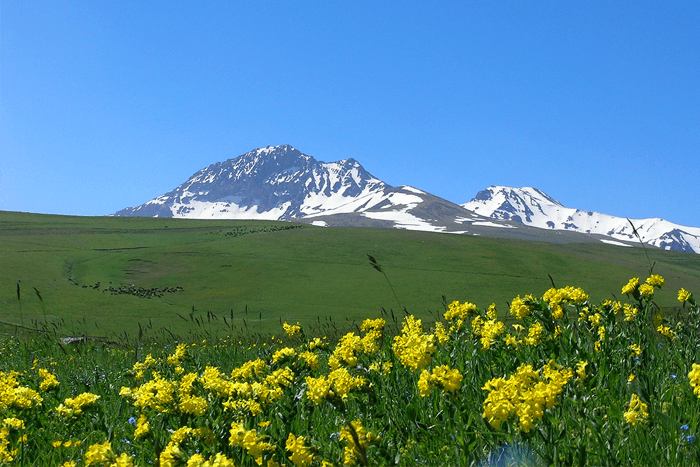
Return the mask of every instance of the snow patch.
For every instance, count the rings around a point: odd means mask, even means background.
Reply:
[[[399,187],[400,188],[403,190],[408,191],[419,194],[425,194],[427,193],[423,191],[407,185],[404,185]]]
[[[632,247],[632,245],[612,240],[601,239],[600,241],[603,243],[604,243],[612,245],[628,247]]]

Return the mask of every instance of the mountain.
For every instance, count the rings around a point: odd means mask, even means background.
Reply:
[[[624,218],[566,207],[540,190],[531,187],[515,188],[500,186],[492,186],[480,192],[469,202],[462,204],[464,208],[493,219],[507,220],[542,229],[557,230],[605,235],[610,238],[609,244],[618,241],[636,241],[631,222],[644,243],[664,249],[700,253],[700,228],[686,227],[657,218],[628,220]]]
[[[127,216],[200,218],[226,218],[288,220],[334,209],[340,209],[351,200],[363,199],[383,192],[391,187],[372,176],[354,158],[328,164],[320,162],[288,145],[257,149],[236,158],[213,164],[199,171],[175,189],[140,206],[119,211],[116,215]]]
[[[566,208],[542,192],[533,188],[492,187],[481,192],[469,203],[460,205],[410,186],[391,186],[370,174],[359,162],[352,158],[328,163],[320,161],[288,145],[256,149],[235,158],[213,164],[197,172],[177,188],[137,207],[130,207],[117,212],[116,216],[162,217],[173,218],[290,220],[321,226],[357,226],[394,228],[564,243],[569,242],[604,242],[630,246],[639,246],[625,219]],[[648,244],[667,249],[700,252],[700,229],[691,229],[656,219],[634,222]]]

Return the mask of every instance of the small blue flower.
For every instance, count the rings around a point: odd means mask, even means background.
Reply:
[[[330,435],[330,439],[338,438],[340,434],[339,432],[335,432]]]
[[[675,381],[677,379],[677,375],[673,374],[672,375],[671,373],[670,378]]]
[[[694,437],[696,436],[689,435],[685,437],[685,438],[688,444],[694,444],[696,438]]]
[[[128,419],[128,423],[133,425],[137,422],[136,421],[135,417],[131,417]]]
[[[689,426],[686,424],[685,424],[680,427],[681,432],[682,431],[687,431],[689,430]]]

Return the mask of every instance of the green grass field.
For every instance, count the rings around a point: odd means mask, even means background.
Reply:
[[[244,323],[255,332],[278,332],[281,321],[298,321],[305,325],[329,319],[339,324],[380,316],[381,308],[398,311],[404,307],[412,314],[430,321],[432,312],[443,312],[442,298],[472,302],[483,308],[495,301],[502,315],[514,295],[541,294],[551,286],[549,273],[559,288],[570,284],[585,289],[594,301],[620,295],[620,288],[630,277],[647,275],[649,268],[646,253],[655,265],[654,272],[665,276],[668,285],[655,296],[661,306],[676,306],[677,289],[700,290],[700,255],[598,244],[554,244],[388,229],[342,228],[318,228],[307,225],[265,221],[214,221],[138,218],[79,217],[0,212],[0,322],[31,327],[32,321],[63,320],[66,333],[102,335],[125,332],[132,336],[141,326],[166,327],[177,333],[192,327],[192,319],[200,318],[211,331],[224,327],[223,316],[240,328]],[[126,293],[114,295],[104,289],[133,286],[133,291],[182,287],[181,291],[163,293],[162,297],[144,298]],[[391,284],[370,265],[366,254],[375,256]],[[16,296],[19,279],[21,302]]]

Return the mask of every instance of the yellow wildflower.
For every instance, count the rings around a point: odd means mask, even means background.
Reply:
[[[150,430],[150,425],[145,415],[141,414],[136,424],[136,429],[134,433],[134,439],[138,439],[138,438],[146,435]]]
[[[395,336],[392,348],[396,356],[404,366],[411,368],[413,370],[423,368],[429,364],[436,349],[434,342],[435,336],[431,334],[423,334],[421,319],[416,319],[412,315],[405,318],[401,335]]]
[[[90,393],[83,393],[74,398],[66,398],[63,404],[60,404],[55,408],[59,415],[65,418],[70,417],[76,417],[80,415],[88,408],[93,407],[101,396]]]
[[[445,321],[451,321],[457,318],[463,320],[469,316],[473,315],[477,312],[478,308],[475,304],[467,302],[461,303],[458,301],[454,301],[448,305],[448,309],[444,315]]]
[[[56,388],[60,385],[55,375],[47,370],[39,368],[38,373],[41,378],[42,378],[42,382],[40,384],[40,390],[43,392]]]
[[[501,424],[516,416],[519,421],[519,427],[524,432],[530,432],[534,427],[534,423],[543,417],[545,409],[550,409],[559,403],[557,398],[573,374],[570,369],[558,369],[554,362],[550,362],[542,368],[541,373],[534,370],[531,365],[522,364],[513,375],[506,380],[502,378],[495,378],[487,382],[482,389],[490,391],[483,405],[484,409],[483,417],[496,429],[500,429]]]
[[[641,353],[641,347],[637,344],[633,344],[629,346],[629,348],[631,351],[633,356],[639,356]]]
[[[435,324],[435,328],[433,333],[438,340],[439,343],[442,344],[449,342],[449,335],[444,326],[442,322],[438,322]]]
[[[461,388],[461,384],[463,377],[457,369],[452,369],[447,365],[443,365],[435,368],[430,372],[426,370],[423,370],[418,381],[419,392],[422,397],[428,396],[432,387],[440,388],[445,392],[454,392]]]
[[[167,362],[174,366],[179,366],[181,361],[187,357],[187,345],[181,342],[176,348],[173,354],[167,357]]]
[[[692,293],[689,292],[683,288],[681,288],[678,292],[678,299],[681,303],[685,303],[686,302],[691,298],[692,298]]]
[[[294,348],[286,347],[278,350],[273,354],[272,361],[273,363],[277,363],[280,361],[292,356],[296,356],[296,351]]]
[[[288,458],[292,461],[295,466],[305,467],[311,464],[314,459],[311,448],[305,445],[305,438],[302,436],[296,436],[292,433],[290,433],[285,444],[286,450],[291,452],[291,454]]]
[[[638,308],[627,303],[625,303],[623,308],[625,316],[625,321],[630,322],[634,320],[638,313]]]
[[[637,395],[638,394],[633,394],[629,403],[629,408],[624,414],[625,421],[631,425],[635,426],[639,423],[644,423],[648,417],[647,404],[641,401]]]
[[[662,276],[654,274],[647,278],[646,283],[647,284],[654,287],[659,288],[663,287],[665,284],[665,280]]]
[[[291,325],[286,322],[283,323],[283,328],[288,337],[292,338],[295,337],[301,336],[302,332],[302,329],[298,321],[295,325]]]
[[[529,345],[534,346],[538,345],[542,340],[543,335],[545,330],[543,326],[540,322],[534,322],[530,327],[528,331],[528,336],[523,339],[525,343]]]
[[[578,362],[576,366],[576,370],[577,376],[580,381],[584,381],[587,377],[586,368],[587,370],[588,362],[583,360]]]
[[[512,301],[510,308],[510,312],[519,319],[521,320],[530,315],[531,310],[531,306],[526,303],[519,295]],[[525,299],[529,298],[526,295]]]
[[[676,333],[669,327],[662,324],[657,327],[657,331],[661,334],[671,339],[675,339],[676,337]]]
[[[629,281],[624,287],[623,285],[621,292],[624,294],[633,294],[639,285],[639,278],[633,278],[629,280]]]
[[[347,442],[344,452],[344,466],[367,465],[368,461],[366,457],[366,452],[368,447],[378,442],[379,438],[371,432],[366,431],[362,425],[360,420],[351,421],[347,427],[343,426],[340,430],[340,440]]]
[[[501,321],[490,319],[483,324],[481,331],[481,337],[480,342],[482,345],[482,349],[487,350],[495,343],[498,337],[504,333],[505,329],[505,324]]]
[[[487,317],[491,320],[495,320],[498,318],[498,314],[496,308],[496,304],[492,303],[488,308],[486,313]]]
[[[647,283],[640,285],[638,290],[639,290],[640,295],[645,298],[649,298],[653,296],[654,294],[654,287],[651,285]]]
[[[690,381],[690,385],[694,388],[694,392],[700,399],[700,364],[692,363],[692,370],[688,373],[688,377]]]

